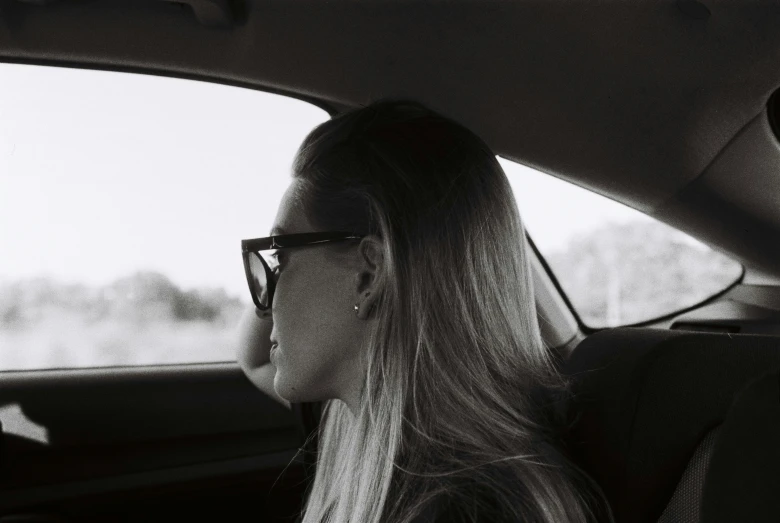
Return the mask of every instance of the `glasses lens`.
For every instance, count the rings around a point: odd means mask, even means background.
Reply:
[[[250,253],[249,259],[249,263],[252,289],[262,307],[269,307],[269,299],[268,292],[267,277],[265,269],[258,253]]]

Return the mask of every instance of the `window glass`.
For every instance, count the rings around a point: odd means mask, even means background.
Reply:
[[[499,159],[510,181],[527,230],[578,314],[586,325],[596,328],[621,326],[650,320],[697,304],[733,284],[742,274],[742,265],[681,232],[622,204],[552,176],[504,159]]]
[[[235,348],[231,342],[243,306],[251,304],[241,257],[240,240],[268,235],[282,195],[288,184],[292,157],[308,131],[329,117],[325,111],[299,100],[236,87],[171,78],[111,72],[10,64],[0,65],[0,223],[0,370],[63,368],[235,361]]]

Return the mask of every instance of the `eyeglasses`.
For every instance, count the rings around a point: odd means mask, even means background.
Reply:
[[[277,276],[278,262],[276,249],[282,249],[306,246],[345,240],[363,238],[363,236],[345,232],[315,232],[309,233],[290,234],[243,240],[241,242],[243,261],[249,287],[253,302],[259,310],[266,311],[271,309]]]

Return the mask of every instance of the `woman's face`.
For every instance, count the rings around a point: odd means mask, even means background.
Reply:
[[[362,260],[363,245],[352,248],[346,253],[339,253],[327,244],[279,250],[279,273],[272,304],[273,331],[270,338],[278,342],[278,347],[273,351],[272,362],[276,368],[274,387],[279,395],[291,402],[314,401],[337,398],[346,402],[352,411],[356,412],[362,379],[365,373],[364,346],[369,321],[357,317],[354,307],[372,289],[362,285],[371,266]],[[297,180],[293,180],[284,195],[277,213],[272,234],[289,234],[319,231],[309,223],[295,195]]]

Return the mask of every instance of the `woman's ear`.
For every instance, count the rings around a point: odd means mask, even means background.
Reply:
[[[356,279],[356,303],[358,307],[357,316],[361,319],[367,319],[371,311],[381,294],[382,277],[384,273],[384,264],[383,243],[376,235],[368,235],[363,238],[358,247],[358,273]]]

